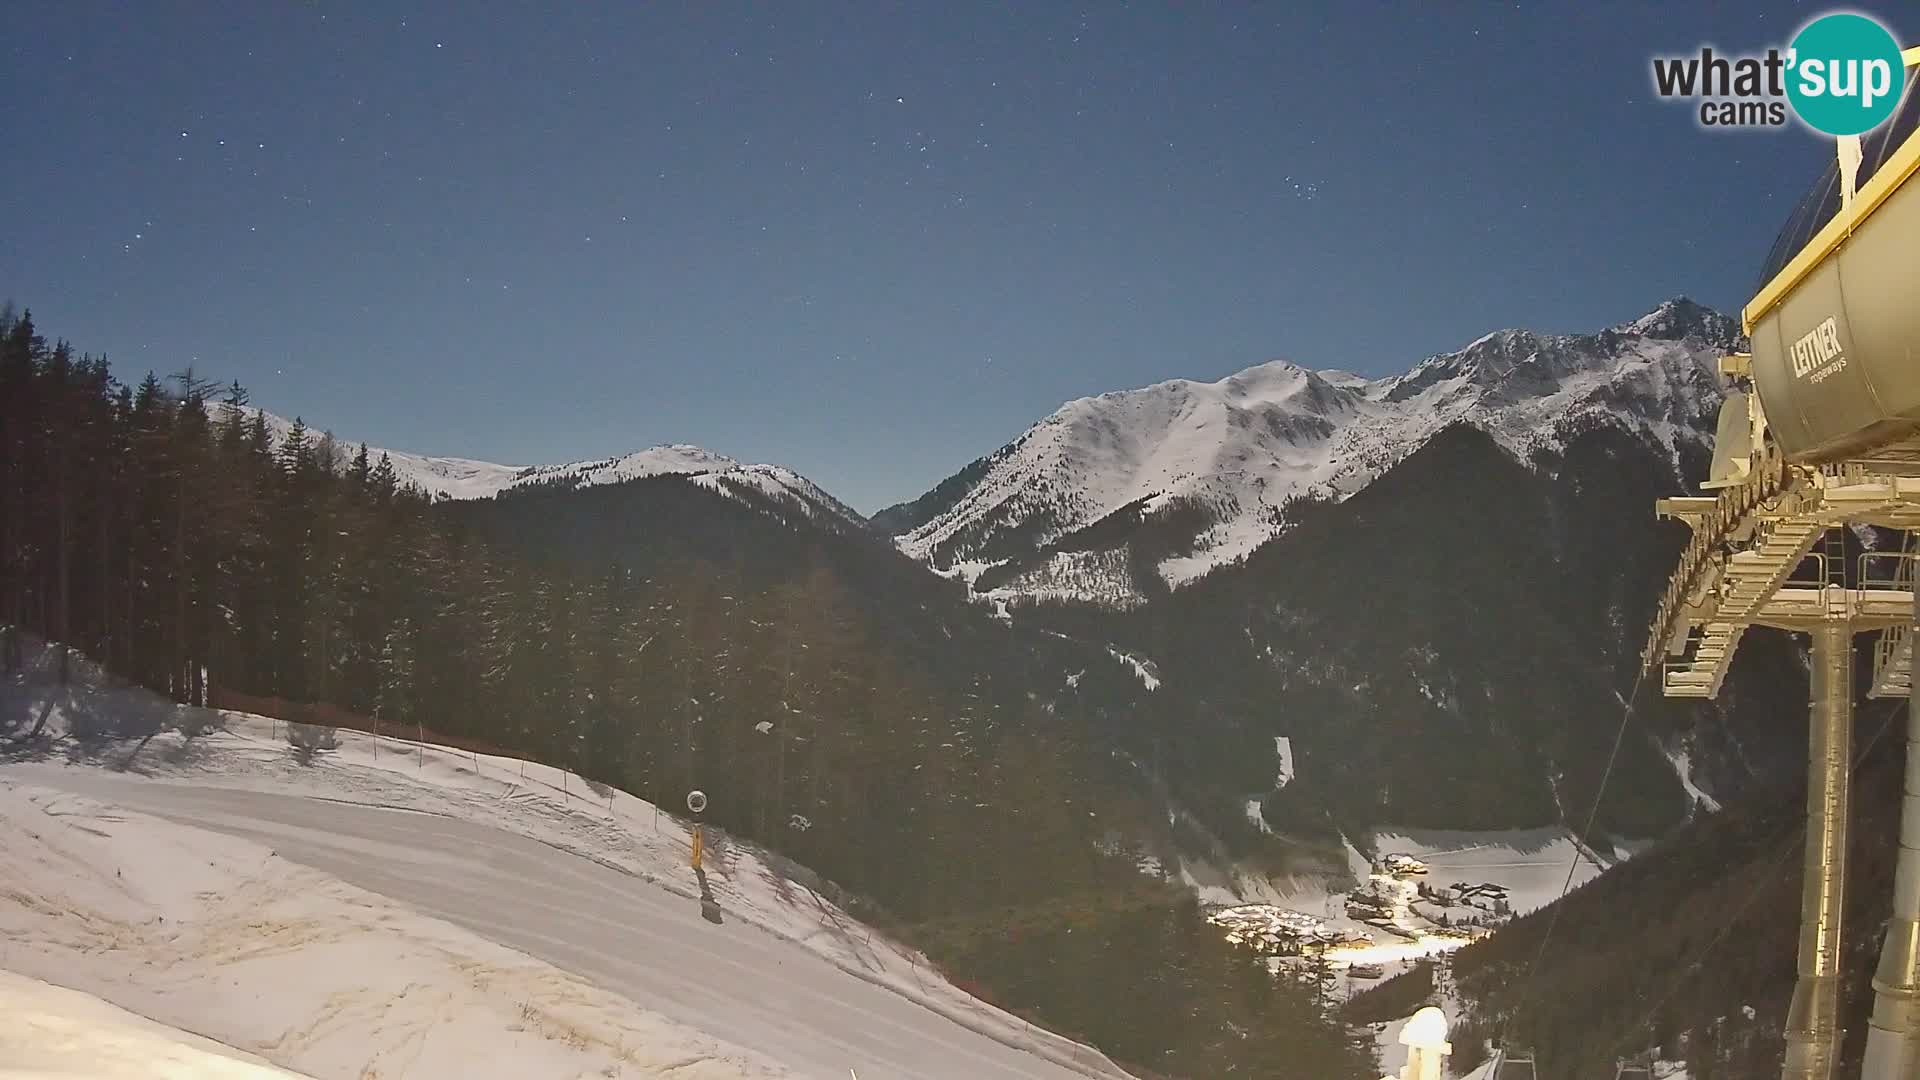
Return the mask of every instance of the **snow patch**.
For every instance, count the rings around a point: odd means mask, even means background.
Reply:
[[[1107,651],[1116,659],[1131,666],[1147,691],[1157,690],[1160,685],[1157,669],[1151,660],[1142,659],[1121,651],[1110,644]]]
[[[1272,835],[1272,829],[1265,820],[1262,809],[1262,800],[1258,797],[1246,799],[1245,806],[1245,814],[1250,824],[1254,825],[1258,830],[1265,834]]]
[[[0,1075],[16,1078],[78,1076],[75,1066],[84,1065],[86,1076],[95,1080],[283,1080],[300,1076],[273,1066],[263,1059],[194,1034],[147,1019],[89,994],[0,970],[0,1014],[8,1018],[0,1028]]]
[[[1690,761],[1690,751],[1684,747],[1666,751],[1666,755],[1690,799],[1711,813],[1719,813],[1721,806],[1717,800],[1697,786],[1692,773]]]
[[[1341,839],[1346,856],[1349,874],[1356,880],[1363,882],[1367,880],[1372,871],[1371,861],[1348,839],[1343,835]]]
[[[1374,839],[1377,851],[1409,854],[1427,865],[1428,873],[1421,879],[1435,887],[1463,884],[1492,883],[1505,887],[1514,916],[1523,915],[1558,899],[1572,869],[1571,887],[1577,888],[1604,870],[1565,828],[1545,828],[1528,830],[1472,831],[1402,829],[1376,831]]]

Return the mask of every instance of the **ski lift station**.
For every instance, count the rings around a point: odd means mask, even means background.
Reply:
[[[1730,381],[1703,496],[1661,500],[1657,512],[1687,523],[1693,531],[1661,599],[1643,655],[1643,670],[1670,698],[1716,697],[1744,635],[1758,628],[1809,635],[1811,642],[1808,815],[1796,984],[1786,1027],[1785,1080],[1827,1080],[1836,1075],[1855,686],[1854,636],[1876,631],[1868,695],[1910,700],[1907,769],[1892,914],[1873,981],[1874,999],[1862,1073],[1865,1080],[1900,1080],[1920,1075],[1920,719],[1912,699],[1913,647],[1920,619],[1914,584],[1920,532],[1920,248],[1920,183],[1909,182],[1920,165],[1920,93],[1915,88],[1920,49],[1909,49],[1905,98],[1891,120],[1871,134],[1838,138],[1832,161],[1781,230],[1743,320],[1751,352],[1723,358],[1720,371]],[[1847,534],[1870,526],[1900,542],[1848,549]]]

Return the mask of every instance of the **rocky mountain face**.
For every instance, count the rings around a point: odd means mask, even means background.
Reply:
[[[1119,650],[1152,665],[1159,684],[1142,713],[1125,718],[1144,754],[1152,739],[1179,736],[1185,756],[1167,771],[1183,802],[1226,809],[1258,798],[1267,825],[1296,836],[1354,837],[1383,822],[1478,830],[1578,823],[1591,803],[1629,692],[1650,607],[1685,535],[1681,525],[1652,521],[1652,499],[1681,487],[1665,448],[1621,427],[1597,426],[1522,464],[1486,431],[1460,423],[1446,429],[1350,499],[1297,504],[1288,510],[1279,536],[1246,559],[1146,605],[1120,612],[1051,604],[1022,609],[1017,618],[1083,637],[1101,634]],[[1643,687],[1599,823],[1620,837],[1654,836],[1689,816],[1683,778],[1724,794],[1793,755],[1793,726],[1774,723],[1770,669],[1741,666],[1722,703],[1672,703]],[[1291,781],[1274,785],[1272,739],[1287,738],[1296,765]]]
[[[1045,711],[1086,722],[1129,781],[1172,810],[1179,842],[1237,864],[1303,848],[1329,856],[1376,824],[1517,828],[1565,822],[1590,801],[1627,693],[1646,618],[1685,531],[1651,520],[1652,500],[1689,489],[1704,471],[1719,396],[1716,357],[1739,342],[1734,320],[1680,298],[1609,330],[1571,336],[1504,329],[1382,380],[1274,361],[1210,384],[1179,380],[1068,403],[1010,445],[867,524],[798,474],[685,447],[659,447],[622,458],[523,468],[395,454],[401,475],[456,502],[448,508],[528,556],[665,574],[704,564],[771,581],[830,567],[871,625],[956,688],[985,671]],[[1798,654],[1784,641],[1740,665],[1720,702],[1681,704],[1643,693],[1601,820],[1615,836],[1651,837],[1693,814],[1688,786],[1722,797],[1793,771],[1799,732],[1773,683]],[[1289,780],[1281,781],[1275,739],[1285,740]]]
[[[1014,441],[914,500],[875,515],[874,525],[895,531],[902,550],[989,596],[1133,606],[1246,557],[1281,533],[1286,507],[1298,501],[1340,501],[1355,494],[1452,425],[1477,427],[1517,461],[1561,450],[1573,436],[1595,425],[1614,425],[1642,436],[1673,459],[1707,439],[1720,395],[1714,363],[1739,338],[1735,320],[1680,297],[1632,321],[1592,334],[1546,335],[1520,329],[1493,332],[1458,350],[1429,357],[1400,375],[1375,380],[1273,360],[1212,383],[1179,380],[1069,402]]]
[[[1208,832],[1216,854],[1238,861],[1262,849],[1262,827],[1325,852],[1383,822],[1483,829],[1578,823],[1592,801],[1628,696],[1647,619],[1686,530],[1652,516],[1654,499],[1691,490],[1705,472],[1720,389],[1714,361],[1740,341],[1731,318],[1675,300],[1631,322],[1588,336],[1501,331],[1382,381],[1268,364],[1214,384],[1175,383],[1072,403],[997,455],[976,463],[921,501],[876,516],[875,523],[904,529],[899,545],[1010,607],[1014,622],[1109,647],[1150,687],[1138,705],[1108,717],[1116,743]],[[1709,801],[1769,787],[1796,770],[1803,738],[1800,646],[1783,636],[1760,635],[1716,702],[1672,702],[1642,687],[1598,821],[1616,838],[1659,836]],[[1063,483],[1015,485],[1018,470],[1043,462],[1077,461],[1095,479],[1062,495]],[[1257,521],[1258,545],[1193,577],[1175,573],[1222,552],[1204,544]],[[1241,482],[1251,469],[1189,469],[1199,445],[1266,470],[1267,486]],[[1059,533],[1102,490],[1129,500],[1092,523]],[[1298,486],[1251,517],[1243,506],[1286,483]],[[1293,775],[1276,782],[1275,738],[1286,740]],[[1292,469],[1290,451],[1312,458],[1312,470]],[[1252,829],[1244,828],[1249,801],[1262,807]],[[1233,498],[1200,499],[1237,484]]]

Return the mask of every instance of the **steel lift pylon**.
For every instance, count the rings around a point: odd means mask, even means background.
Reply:
[[[1796,986],[1786,1026],[1785,1080],[1831,1080],[1836,1075],[1854,700],[1852,642],[1858,632],[1878,631],[1870,695],[1909,701],[1907,768],[1892,915],[1873,982],[1875,999],[1861,1076],[1869,1080],[1913,1080],[1920,1075],[1920,714],[1912,697],[1913,643],[1920,635],[1914,568],[1920,542],[1920,280],[1920,184],[1907,183],[1920,168],[1920,48],[1903,53],[1909,77],[1894,118],[1870,135],[1837,139],[1834,162],[1788,222],[1768,260],[1764,284],[1742,313],[1751,352],[1726,357],[1720,371],[1736,385],[1722,407],[1707,495],[1660,500],[1657,513],[1686,522],[1694,531],[1659,603],[1642,660],[1668,697],[1716,697],[1744,634],[1755,626],[1808,634],[1811,639],[1808,813]],[[1899,551],[1869,551],[1850,566],[1838,541],[1860,525],[1903,534]]]

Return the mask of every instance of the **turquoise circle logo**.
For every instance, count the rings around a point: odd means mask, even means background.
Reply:
[[[1866,133],[1889,118],[1899,103],[1907,78],[1898,41],[1878,22],[1858,14],[1836,12],[1810,22],[1792,41],[1787,62],[1791,71],[1786,92],[1795,111],[1810,127],[1829,135],[1844,136]]]

